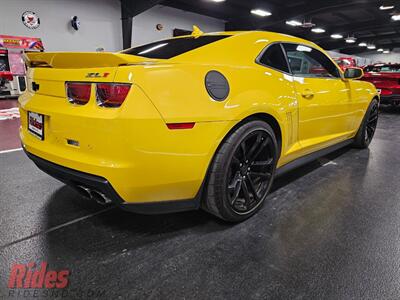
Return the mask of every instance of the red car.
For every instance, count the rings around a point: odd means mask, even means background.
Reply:
[[[357,63],[355,59],[350,57],[339,57],[341,58],[336,58],[334,59],[335,61],[343,71],[350,67],[357,67]]]
[[[381,103],[384,104],[400,105],[400,64],[377,64],[364,67],[365,76],[361,80],[367,81],[373,83],[381,94]]]

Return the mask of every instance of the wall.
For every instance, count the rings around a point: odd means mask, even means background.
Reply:
[[[96,48],[103,47],[107,51],[114,51],[121,50],[122,46],[121,11],[119,0],[0,0],[0,34],[17,35],[36,37],[42,38],[46,51],[95,51]],[[40,18],[41,23],[39,28],[35,30],[31,30],[24,25],[21,20],[22,13],[28,10],[34,11]],[[75,15],[78,16],[81,22],[81,29],[78,31],[73,30],[69,24],[71,17]]]
[[[370,53],[360,54],[360,56],[370,59],[373,63],[377,63],[381,62],[386,63],[400,63],[400,48],[396,48],[398,49],[393,49],[395,50],[388,54],[376,53]]]
[[[177,28],[187,30],[192,30],[193,25],[198,25],[203,32],[211,32],[224,31],[225,27],[225,22],[217,19],[168,7],[158,5],[133,18],[132,43],[133,46],[140,45],[167,38],[172,37],[173,33],[173,29]],[[162,31],[156,31],[156,25],[160,23],[165,27]]]
[[[328,51],[328,53],[332,58],[347,57],[351,57],[355,59],[356,59],[357,65],[358,66],[364,66],[372,63],[372,60],[368,57],[364,57],[357,55],[350,55],[342,53],[341,53],[338,51]]]

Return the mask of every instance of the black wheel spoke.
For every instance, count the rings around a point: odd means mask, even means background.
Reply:
[[[271,174],[267,172],[268,173],[254,172],[250,172],[249,174],[255,177],[258,177],[266,179],[271,178]]]
[[[234,204],[238,198],[241,190],[242,184],[241,185],[241,180],[238,180],[236,183],[236,184],[233,191],[234,191],[233,195],[231,199],[231,205],[235,205]]]
[[[234,163],[238,165],[240,164],[240,160],[235,156],[233,156],[232,161]]]
[[[245,202],[247,207],[249,206],[251,202],[250,193],[246,183],[247,182],[243,180],[242,182],[241,180],[242,186],[242,190],[244,198],[245,198]]]
[[[251,157],[249,157],[249,161],[252,162],[254,162],[260,154],[268,145],[270,141],[269,138],[267,139],[265,139],[261,145],[257,150],[253,156]]]
[[[244,162],[246,159],[247,161],[246,151],[246,147],[245,142],[242,142],[240,145],[241,151],[242,149],[242,154]]]
[[[251,148],[248,154],[248,156],[250,159],[250,161],[253,156],[255,152],[259,147],[263,140],[262,134],[261,133],[257,135],[256,141]]]
[[[253,195],[254,199],[257,201],[259,201],[258,192],[255,186],[254,185],[253,181],[249,175],[246,179],[249,184],[250,190]]]
[[[272,165],[273,163],[273,158],[270,159],[265,161],[254,161],[252,164],[252,166],[259,167],[268,167]]]
[[[236,172],[235,176],[231,182],[230,183],[228,187],[229,190],[231,191],[235,190],[236,186],[239,180],[240,181],[241,179],[239,170],[238,172]]]
[[[370,123],[374,122],[378,120],[378,115],[376,114],[372,116],[371,116],[369,120],[369,124]]]

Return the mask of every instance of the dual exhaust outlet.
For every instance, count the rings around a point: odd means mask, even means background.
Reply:
[[[98,191],[82,186],[78,186],[78,189],[80,193],[84,196],[88,198],[93,199],[98,203],[102,205],[112,204],[112,200],[108,198],[102,193]]]

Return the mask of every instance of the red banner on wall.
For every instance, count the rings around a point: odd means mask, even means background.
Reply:
[[[43,51],[44,49],[43,44],[40,38],[23,37],[19,36],[0,35],[0,47],[6,48],[19,49],[32,50]]]

